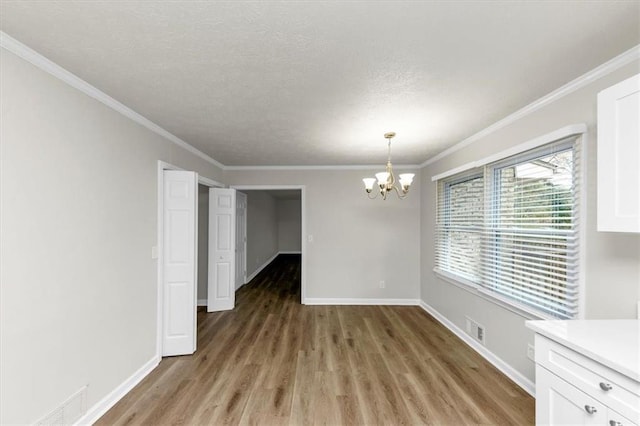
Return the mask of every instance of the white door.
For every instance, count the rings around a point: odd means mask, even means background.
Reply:
[[[235,276],[235,290],[245,284],[246,274],[246,218],[247,198],[246,194],[240,192],[236,192],[236,262],[235,267],[236,271]]]
[[[235,248],[236,230],[235,226],[236,216],[236,191],[233,189],[211,188],[209,192],[209,230],[208,301],[207,308],[208,312],[230,310],[234,308],[235,298]]]
[[[162,356],[193,354],[196,348],[196,259],[197,253],[196,238],[197,216],[197,176],[196,172],[165,170],[163,182],[163,325]]]

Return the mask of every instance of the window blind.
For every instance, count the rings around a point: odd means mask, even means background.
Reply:
[[[475,174],[438,180],[438,201],[436,229],[436,269],[482,287],[483,292],[495,295],[515,305],[556,318],[575,318],[578,313],[579,297],[579,234],[581,178],[581,149],[578,137],[572,137],[486,166]]]
[[[439,181],[438,186],[438,211],[436,231],[436,267],[442,271],[459,276],[476,284],[480,283],[481,266],[480,262],[481,258],[480,253],[482,241],[484,217],[483,208],[484,176],[476,174],[452,180]]]

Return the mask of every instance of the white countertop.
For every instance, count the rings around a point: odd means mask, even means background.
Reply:
[[[527,321],[526,326],[536,332],[597,361],[606,366],[635,380],[640,382],[640,320],[552,320],[550,321]]]

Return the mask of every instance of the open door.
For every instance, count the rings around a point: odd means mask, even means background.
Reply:
[[[235,271],[235,287],[236,291],[240,287],[245,284],[246,278],[246,245],[247,241],[246,236],[246,225],[247,195],[241,192],[236,192],[236,226]]]
[[[207,312],[230,310],[234,308],[235,298],[235,277],[236,215],[236,189],[210,188],[209,193],[209,234],[208,295]]]
[[[163,312],[163,326],[162,355],[166,356],[192,354],[196,349],[196,258],[197,254],[196,237],[197,215],[197,190],[198,180],[196,172],[165,170],[163,174]]]

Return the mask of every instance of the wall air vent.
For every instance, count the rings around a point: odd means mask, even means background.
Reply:
[[[465,317],[466,321],[466,332],[477,341],[483,345],[485,345],[486,334],[485,331],[485,327],[469,317]]]
[[[72,395],[58,407],[45,416],[35,424],[39,426],[62,425],[69,425],[73,424],[83,416],[87,411],[87,392],[88,386],[84,386]]]

